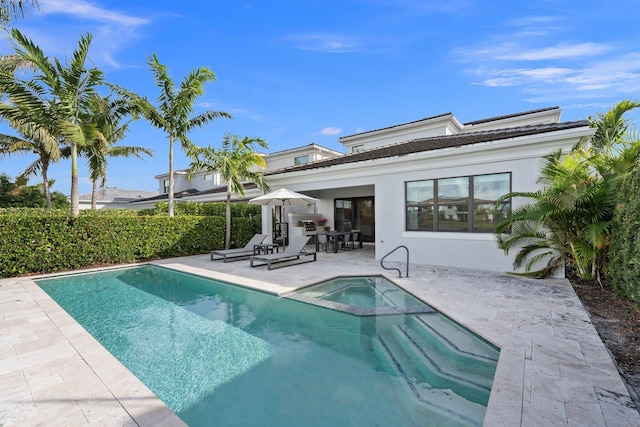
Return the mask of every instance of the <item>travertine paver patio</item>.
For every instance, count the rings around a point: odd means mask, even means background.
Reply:
[[[609,355],[569,283],[564,280],[539,281],[488,272],[440,267],[411,265],[409,278],[397,279],[395,273],[385,272],[374,259],[370,248],[336,255],[321,253],[317,262],[270,271],[263,267],[250,269],[247,261],[227,263],[211,262],[207,255],[158,261],[154,263],[205,276],[243,284],[279,294],[338,275],[383,274],[502,348],[485,421],[486,426],[639,426],[640,417]],[[182,425],[181,421],[172,413],[141,383],[60,308],[29,278],[0,279],[0,425]]]

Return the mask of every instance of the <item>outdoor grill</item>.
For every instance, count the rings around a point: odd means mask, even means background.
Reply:
[[[314,221],[312,220],[303,220],[299,221],[299,226],[304,228],[306,233],[307,232],[315,232],[316,230],[316,225]]]

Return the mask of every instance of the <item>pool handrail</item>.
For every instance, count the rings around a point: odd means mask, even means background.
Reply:
[[[384,261],[386,258],[397,250],[403,248],[406,250],[406,273],[405,277],[408,278],[409,276],[409,250],[407,246],[403,245],[399,245],[388,253],[383,257],[381,258],[380,263],[380,264],[383,269],[390,270],[396,270],[398,273],[398,277],[402,279],[402,274],[400,269],[396,267],[388,267],[384,266]]]

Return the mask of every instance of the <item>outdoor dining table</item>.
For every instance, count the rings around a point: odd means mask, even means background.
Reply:
[[[353,232],[337,231],[333,230],[331,231],[323,231],[316,233],[319,235],[327,235],[327,243],[332,242],[333,246],[333,252],[336,253],[338,252],[338,245],[339,241],[338,236],[345,236],[343,241],[347,241],[347,236]],[[316,252],[320,251],[319,250],[319,239],[316,238]]]

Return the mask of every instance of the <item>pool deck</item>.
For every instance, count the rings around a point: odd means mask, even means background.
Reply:
[[[483,271],[411,264],[409,278],[397,279],[397,273],[383,271],[373,257],[373,250],[365,249],[343,253],[319,253],[317,262],[268,271],[265,267],[250,268],[247,260],[227,263],[209,261],[208,255],[163,260],[152,263],[159,265],[280,294],[340,275],[384,275],[441,311],[502,348],[484,424],[488,426],[640,426],[640,416],[609,354],[568,281],[559,279],[542,281]],[[35,425],[176,426],[185,424],[175,415],[29,278],[0,279],[0,426]]]

